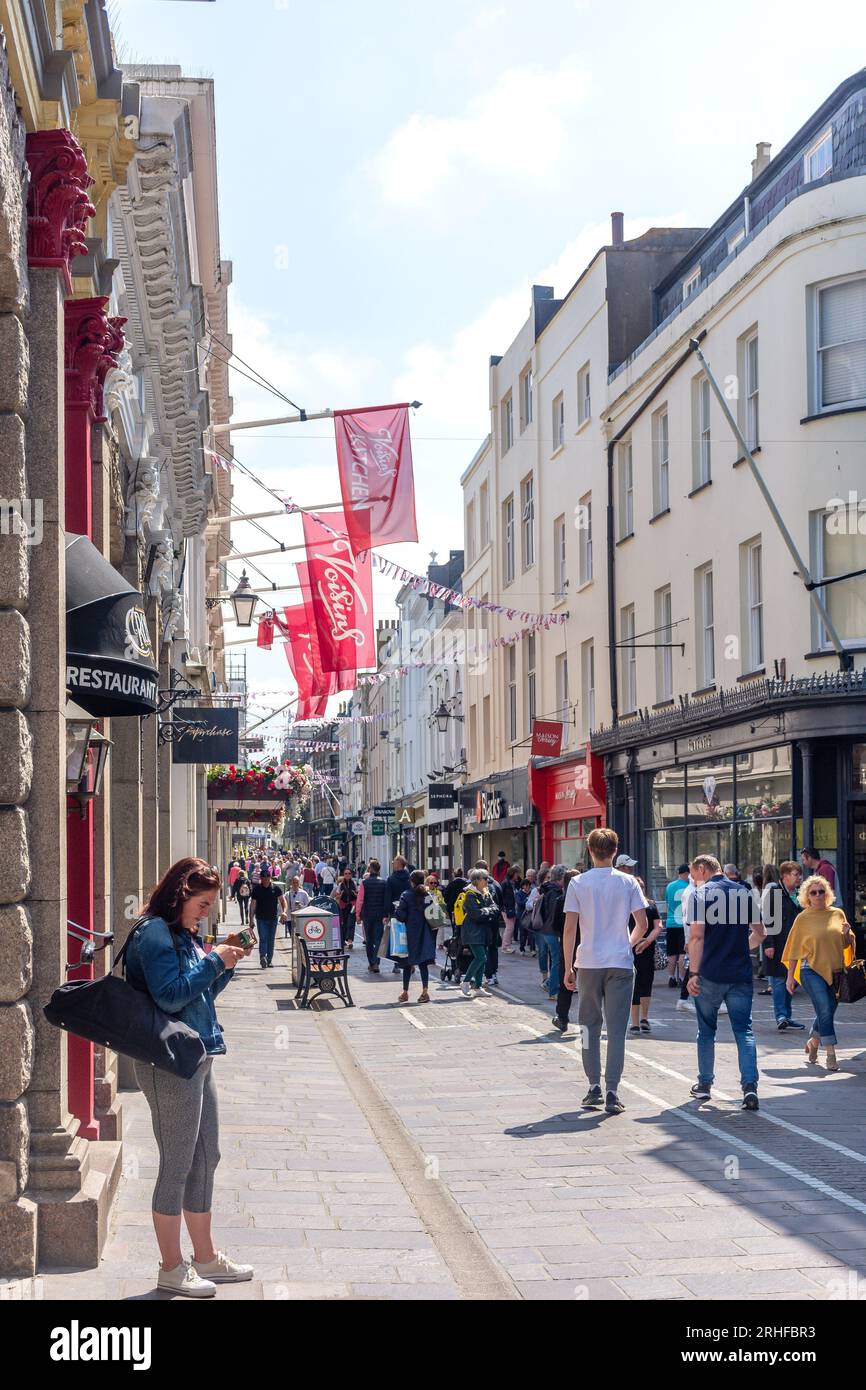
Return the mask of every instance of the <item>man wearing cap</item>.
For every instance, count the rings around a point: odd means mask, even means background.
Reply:
[[[269,864],[262,864],[259,883],[252,888],[250,900],[250,926],[256,928],[258,933],[261,968],[267,968],[272,966],[279,913],[287,911],[287,903],[281,886],[273,883]]]

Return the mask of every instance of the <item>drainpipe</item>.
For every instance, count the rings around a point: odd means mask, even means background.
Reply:
[[[666,372],[647,397],[607,445],[607,469],[608,473],[607,502],[607,561],[609,660],[611,718],[614,725],[618,722],[618,686],[616,620],[614,494],[614,467],[616,446],[631,430],[634,424],[664,390],[669,382],[694,352],[706,334],[705,330],[691,340],[687,349]]]

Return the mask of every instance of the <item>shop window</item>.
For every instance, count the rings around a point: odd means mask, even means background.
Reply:
[[[777,748],[759,750],[738,755],[736,761],[737,785],[737,819],[765,819],[791,815],[791,745],[783,745]]]
[[[672,825],[683,825],[685,818],[685,769],[680,767],[665,769],[661,769],[653,774],[650,795],[651,814],[650,819],[651,828],[662,829]]]
[[[866,744],[856,744],[853,748],[853,774],[852,789],[859,792],[866,792]]]
[[[664,902],[667,883],[677,876],[677,867],[686,860],[686,830],[680,829],[673,831],[648,831],[645,836],[645,851],[643,864],[638,867],[642,869],[649,896],[660,904]]]
[[[792,822],[790,818],[774,820],[751,820],[738,823],[736,839],[735,861],[744,877],[750,875],[753,869],[768,863],[777,865],[784,860],[792,857]]]
[[[734,813],[733,762],[731,758],[709,760],[701,764],[689,764],[688,769],[688,786],[687,805],[689,822],[711,822],[732,820]]]

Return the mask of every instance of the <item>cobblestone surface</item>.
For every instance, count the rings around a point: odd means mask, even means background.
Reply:
[[[502,956],[499,990],[471,1002],[433,977],[430,1005],[397,1007],[397,976],[368,974],[362,949],[352,959],[354,1010],[294,1011],[286,944],[280,941],[274,969],[265,973],[251,959],[219,1002],[229,1053],[218,1061],[222,1159],[217,1176],[214,1225],[218,1245],[257,1268],[252,1284],[219,1288],[218,1299],[450,1299],[473,1296],[461,1252],[501,1273],[503,1298],[586,1300],[759,1298],[826,1299],[866,1277],[866,1112],[863,1107],[866,1006],[839,1010],[839,1074],[804,1065],[802,1033],[777,1033],[766,996],[755,996],[762,1108],[758,1115],[740,1112],[735,1051],[726,1019],[721,1020],[714,1099],[701,1107],[687,1098],[695,1067],[694,1016],[673,1009],[677,994],[657,974],[651,1034],[628,1042],[622,1117],[579,1110],[585,1084],[574,1032],[554,1033],[534,959]],[[100,1270],[45,1273],[44,1298],[153,1298],[158,1259],[148,1209],[157,1166],[149,1116],[141,1095],[124,1093],[125,1169]],[[365,1103],[338,1064],[326,1034],[336,1027],[359,1068],[380,1092],[376,1108],[405,1129],[441,1204],[442,1220],[424,1222],[405,1172],[376,1138]],[[796,1009],[807,1022],[806,1002],[798,996]]]

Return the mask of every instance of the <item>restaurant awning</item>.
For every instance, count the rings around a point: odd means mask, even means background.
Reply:
[[[66,583],[67,689],[76,702],[94,717],[142,716],[153,711],[158,703],[158,671],[153,663],[154,655],[141,595],[117,572],[86,536],[66,533]]]

